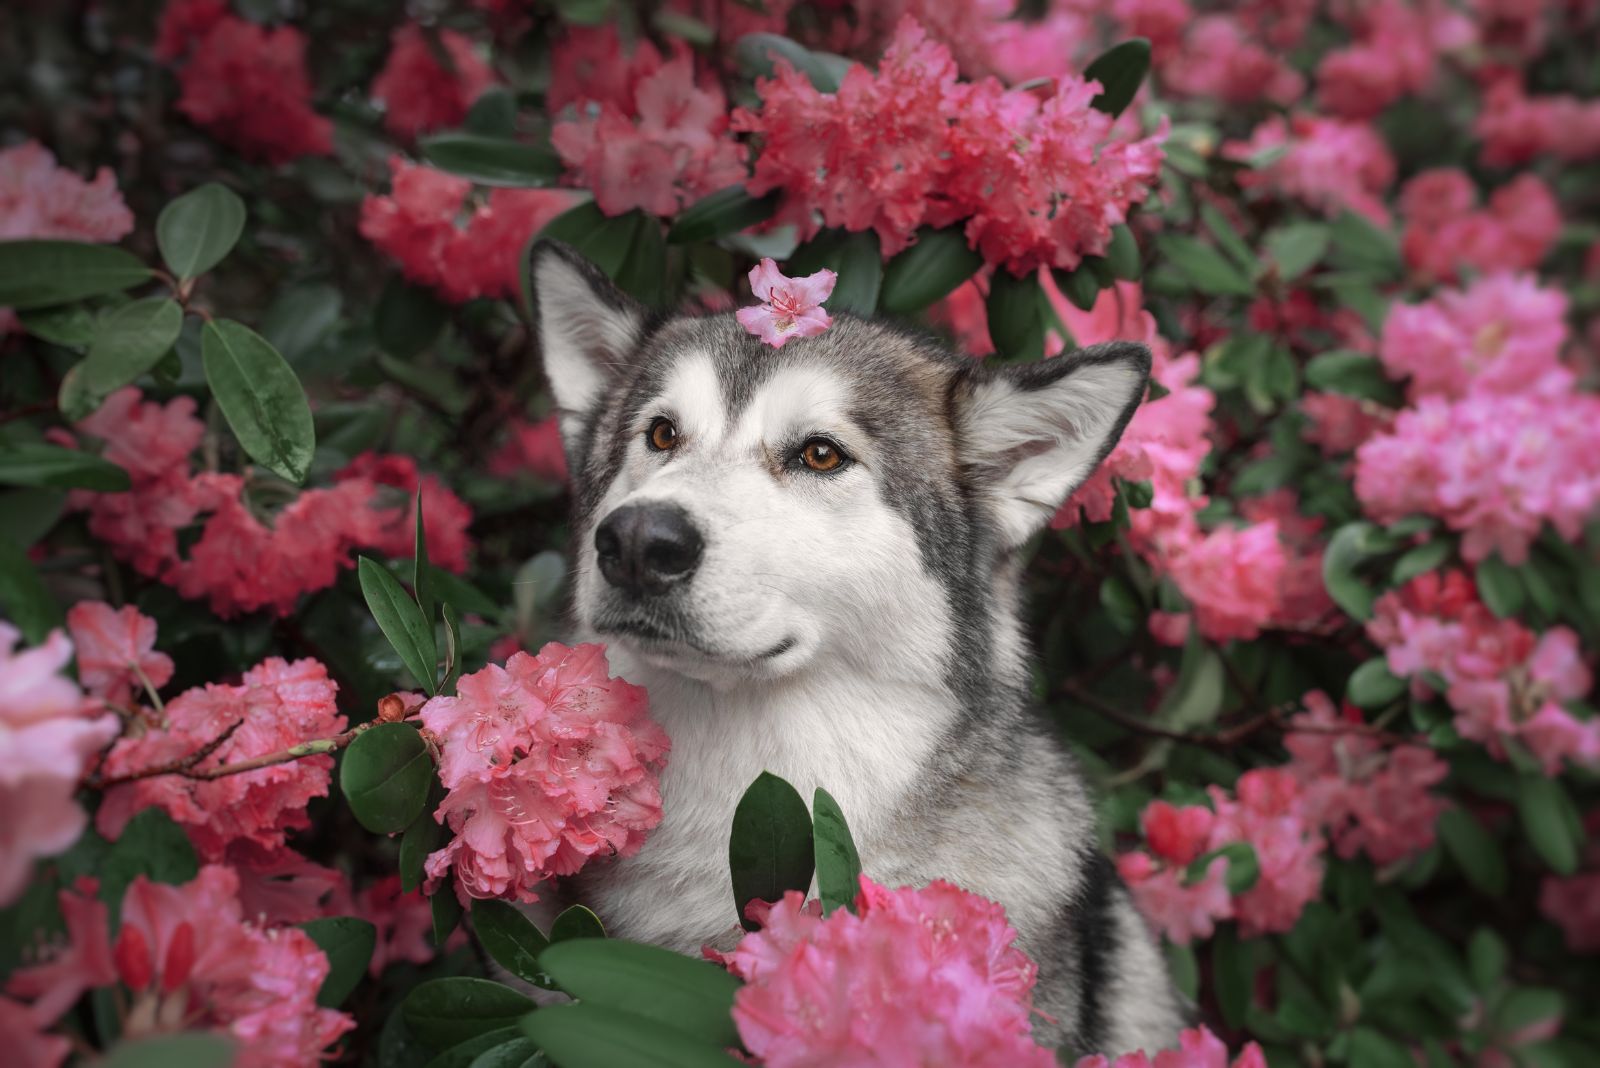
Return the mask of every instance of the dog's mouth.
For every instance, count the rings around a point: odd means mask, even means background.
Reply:
[[[625,639],[640,647],[641,651],[661,655],[673,655],[686,651],[711,661],[726,662],[760,663],[776,659],[796,646],[797,639],[788,635],[765,650],[754,655],[710,648],[688,627],[631,615],[619,615],[596,619],[594,629],[604,636]]]

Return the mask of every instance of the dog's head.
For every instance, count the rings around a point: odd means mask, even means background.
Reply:
[[[532,253],[537,331],[575,486],[575,609],[579,625],[661,667],[716,683],[793,675],[829,657],[896,659],[909,672],[926,671],[958,644],[984,640],[997,568],[1044,524],[1113,446],[1144,392],[1151,356],[1141,344],[1115,343],[1024,366],[988,366],[887,324],[840,315],[826,332],[773,349],[745,331],[730,314],[698,318],[653,316],[568,247],[544,241]]]

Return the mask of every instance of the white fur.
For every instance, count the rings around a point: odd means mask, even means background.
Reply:
[[[533,261],[534,281],[541,309],[539,321],[541,351],[559,415],[561,431],[569,440],[578,432],[583,416],[595,406],[607,381],[606,370],[632,348],[641,322],[636,314],[618,312],[596,301],[591,283],[567,261],[555,255],[543,255]]]

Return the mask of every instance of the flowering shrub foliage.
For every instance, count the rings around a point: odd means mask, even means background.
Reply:
[[[604,919],[574,905],[544,930],[517,909],[597,860],[642,849],[672,803],[659,789],[671,742],[598,645],[561,645],[567,464],[530,340],[525,248],[537,234],[563,239],[652,308],[730,311],[773,347],[819,332],[841,313],[910,319],[976,359],[1026,363],[1119,337],[1152,347],[1153,383],[1118,444],[1033,545],[1026,575],[1040,702],[1103,793],[1099,833],[1196,1014],[1176,1049],[1066,1051],[1083,1068],[1574,1066],[1600,1062],[1600,830],[1600,719],[1592,703],[1600,611],[1600,78],[1591,56],[1600,10],[1586,2],[1001,0],[300,2],[143,0],[125,4],[32,4],[0,15],[0,911],[0,1018],[11,1064],[376,1065],[637,1064],[639,1049],[677,1065],[1046,1065],[1031,1000],[1036,968],[1000,906],[952,885],[881,886],[833,801],[763,775],[742,798],[735,866],[728,918],[751,932],[702,961],[602,937]],[[536,1007],[529,984],[578,998]]]

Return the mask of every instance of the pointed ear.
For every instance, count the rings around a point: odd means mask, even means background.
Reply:
[[[1110,342],[1031,364],[1012,366],[979,366],[955,396],[967,462],[980,471],[980,489],[990,497],[1006,548],[1016,548],[1040,529],[1113,448],[1143,396],[1151,367],[1150,350],[1134,342]]]
[[[531,248],[529,262],[533,319],[542,355],[544,369],[557,406],[561,431],[569,451],[598,407],[606,388],[615,382],[642,334],[646,314],[645,307],[618,289],[602,271],[567,244],[544,238]]]

